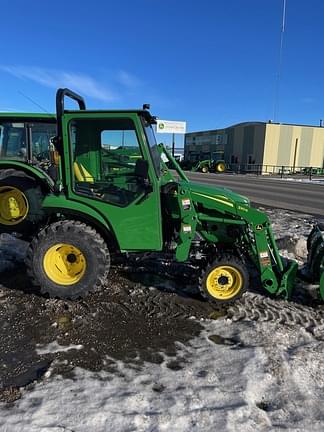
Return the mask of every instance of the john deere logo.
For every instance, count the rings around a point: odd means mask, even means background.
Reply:
[[[263,229],[263,225],[262,224],[258,224],[257,226],[256,224],[256,229],[257,231],[261,231]]]
[[[165,127],[164,123],[159,123],[159,129],[163,130]]]

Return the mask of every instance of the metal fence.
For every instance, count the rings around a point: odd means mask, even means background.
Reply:
[[[252,164],[227,164],[228,170],[229,172],[246,174],[278,176],[282,178],[291,176],[303,178],[307,178],[311,180],[314,178],[324,178],[324,168],[318,167],[301,167],[282,165],[274,165]]]
[[[324,167],[312,167],[298,166],[280,165],[258,164],[250,164],[226,163],[227,170],[225,171],[240,174],[244,174],[265,175],[274,176],[282,178],[288,178],[293,176],[299,178],[304,179],[306,178],[310,180],[315,179],[324,179]],[[179,161],[183,161],[184,150],[181,146],[181,148],[175,148],[174,153]],[[198,161],[188,161],[188,168],[185,164],[185,169],[190,169],[190,164],[195,165]],[[179,154],[181,156],[179,159]]]

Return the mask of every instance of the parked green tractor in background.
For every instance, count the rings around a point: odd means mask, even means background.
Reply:
[[[302,172],[305,175],[318,175],[320,176],[324,175],[324,168],[316,167],[308,167],[303,169]]]
[[[196,172],[209,173],[207,172],[216,173],[221,173],[225,172],[226,168],[226,165],[224,160],[212,160],[208,159],[206,160],[198,161],[198,163],[197,164],[193,166],[192,171]]]
[[[283,259],[280,255],[274,239],[268,217],[263,213],[251,207],[248,199],[229,190],[190,182],[173,157],[163,146],[156,144],[153,127],[156,121],[144,105],[142,110],[112,111],[87,110],[83,98],[68,89],[59,89],[56,96],[56,115],[32,114],[0,114],[0,232],[17,233],[30,243],[26,259],[27,273],[40,291],[53,297],[75,299],[81,297],[104,284],[108,277],[111,259],[117,255],[130,256],[149,255],[163,257],[174,264],[187,263],[197,269],[197,283],[203,296],[212,301],[222,303],[230,302],[241,296],[250,286],[250,274],[257,274],[261,286],[272,294],[290,298],[294,285],[297,263]],[[314,277],[322,280],[323,256],[322,249],[318,246],[309,266]],[[65,97],[70,97],[78,103],[79,110],[64,110]]]

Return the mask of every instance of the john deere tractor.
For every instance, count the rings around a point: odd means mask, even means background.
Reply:
[[[170,153],[162,146],[156,144],[153,129],[156,119],[149,113],[147,105],[138,110],[111,111],[87,110],[83,98],[68,89],[58,89],[56,97],[56,115],[32,114],[0,114],[0,232],[17,233],[29,242],[26,264],[28,275],[41,292],[53,297],[75,299],[81,297],[103,285],[109,276],[111,256],[121,255],[148,255],[164,257],[175,265],[187,263],[197,269],[197,284],[203,296],[212,301],[222,303],[233,301],[249,288],[250,274],[257,274],[261,286],[270,293],[290,298],[298,265],[292,261],[284,261],[278,251],[268,218],[265,214],[251,207],[248,199],[226,189],[206,186],[190,182]],[[318,281],[322,274],[322,259],[318,251],[314,272]],[[67,97],[78,103],[78,110],[66,110],[64,106]]]
[[[226,168],[226,165],[224,160],[223,159],[217,160],[208,159],[206,160],[202,160],[197,162],[197,164],[193,166],[192,171],[206,173],[210,172],[211,173],[221,173],[225,172]]]

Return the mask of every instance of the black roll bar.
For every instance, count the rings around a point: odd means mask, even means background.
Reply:
[[[62,117],[64,113],[64,103],[65,97],[69,97],[77,102],[80,110],[85,110],[86,108],[85,102],[83,98],[79,95],[71,90],[67,88],[58,88],[56,95],[56,105],[57,127],[57,135],[54,142],[56,148],[62,157],[63,155],[63,138],[62,121]]]
[[[77,102],[80,110],[85,110],[86,108],[85,102],[83,98],[81,96],[67,88],[61,88],[57,90],[56,97],[56,110],[57,118],[59,119],[64,113],[64,101],[65,97],[69,97]]]

